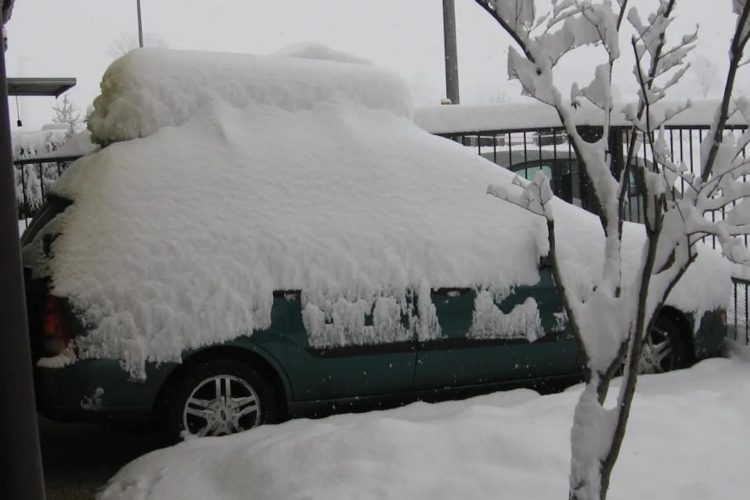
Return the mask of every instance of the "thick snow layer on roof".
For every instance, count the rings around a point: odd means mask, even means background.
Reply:
[[[183,125],[194,115],[205,113],[212,102],[220,101],[231,107],[240,108],[252,105],[266,105],[290,111],[308,110],[323,102],[345,102],[374,109],[384,109],[401,116],[411,116],[411,96],[406,82],[394,73],[370,65],[341,62],[342,56],[334,57],[335,51],[329,51],[325,61],[303,58],[299,49],[291,49],[287,54],[293,57],[179,51],[164,49],[136,49],[114,62],[105,73],[101,85],[101,95],[95,99],[93,114],[87,120],[95,142],[106,143],[148,136],[162,127]],[[307,45],[308,56],[317,59],[323,58],[322,50]]]
[[[530,100],[525,102],[515,102],[487,105],[450,105],[419,107],[414,109],[414,119],[419,126],[432,133],[445,134],[456,132],[473,132],[558,127],[562,126],[556,111],[550,106]],[[666,122],[666,126],[687,126],[710,125],[719,102],[709,100],[693,101],[690,108],[678,114]],[[602,111],[584,103],[577,116],[579,125],[599,125],[602,119]],[[653,115],[659,120],[664,116],[665,111],[678,108],[685,103],[659,103],[652,108]],[[625,103],[614,105],[615,111],[612,116],[612,124],[616,126],[631,126],[622,112]],[[741,117],[734,116],[729,120],[729,124],[743,124]]]
[[[183,123],[159,128],[146,137],[115,143],[74,163],[61,178],[56,191],[75,201],[55,222],[62,232],[54,241],[48,267],[55,294],[69,298],[93,330],[78,344],[83,356],[120,358],[131,372],[141,373],[144,361],[178,360],[183,350],[223,341],[269,326],[273,290],[302,290],[307,322],[338,306],[358,311],[379,303],[382,314],[398,314],[405,294],[420,290],[418,336],[439,335],[425,290],[443,287],[473,287],[503,292],[516,285],[537,283],[539,258],[548,252],[544,219],[486,194],[487,185],[509,183],[514,175],[451,141],[427,134],[396,109],[373,107],[363,100],[314,100],[296,108],[285,104],[304,101],[295,95],[276,103],[247,100],[240,106],[216,93]],[[602,230],[594,216],[558,200],[560,250],[574,286],[589,290],[601,268]],[[684,311],[703,311],[726,303],[730,284],[719,269],[708,278],[696,267],[706,293],[675,293]],[[161,95],[154,81],[146,80],[144,92],[110,86],[98,103],[122,103],[117,112],[125,122],[140,123],[141,107],[128,108],[118,96]],[[625,252],[631,269],[639,263],[642,228],[631,226]],[[281,59],[299,69],[296,61],[270,56],[272,74],[283,74]],[[311,70],[314,76],[327,72],[330,62],[303,61],[324,68]],[[171,89],[177,74],[167,71],[166,86]],[[139,101],[148,117],[155,109]],[[377,95],[361,81],[363,94]],[[243,55],[236,60],[243,69],[247,60]]]

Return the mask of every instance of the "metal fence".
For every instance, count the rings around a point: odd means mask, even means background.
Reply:
[[[562,127],[498,130],[438,134],[470,148],[483,157],[511,170],[521,176],[530,179],[541,169],[549,178],[553,192],[562,199],[594,213],[598,211],[591,184],[582,168],[578,164],[574,151]],[[665,126],[663,137],[675,161],[684,165],[690,173],[699,175],[700,155],[700,144],[708,132],[709,125]],[[750,343],[750,281],[735,277],[727,315],[729,335],[739,342]],[[629,127],[613,127],[608,150],[611,154],[611,167],[614,174],[619,174],[627,160],[627,149],[633,139],[636,147],[634,161],[649,166],[654,160],[643,134],[637,131],[634,138]],[[631,174],[625,217],[627,221],[642,222],[644,217],[643,196]],[[602,128],[586,126],[577,130],[588,141],[600,139]],[[739,134],[745,131],[746,126],[735,125],[726,129],[725,134]],[[681,180],[673,189],[673,196],[679,197],[686,187]],[[710,215],[713,221],[720,220],[725,216],[724,209]],[[715,249],[717,243],[713,236],[709,241]],[[749,243],[746,235],[745,244]]]
[[[66,157],[45,158],[43,162],[37,158],[19,159],[14,162],[17,210],[20,230],[24,230],[28,225],[44,202],[50,190],[62,173],[78,156],[64,156]]]

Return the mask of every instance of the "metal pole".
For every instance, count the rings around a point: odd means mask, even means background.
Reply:
[[[141,4],[140,0],[137,0],[137,9],[138,25],[138,29],[139,47],[142,48],[144,47],[143,36],[142,23],[141,8]]]
[[[12,157],[4,50],[0,50],[0,277],[0,325],[0,409],[0,486],[2,498],[10,500],[43,500],[45,496],[33,383],[20,248]]]
[[[454,0],[443,0],[443,17],[444,39],[444,52],[447,96],[450,100],[452,104],[459,104],[459,85],[458,72],[457,51],[455,17]]]

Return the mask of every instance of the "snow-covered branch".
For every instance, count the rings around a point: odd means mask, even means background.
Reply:
[[[511,186],[501,185],[492,185],[488,187],[487,193],[508,202],[512,203],[533,213],[544,217],[549,220],[553,219],[552,212],[549,202],[553,196],[552,190],[550,186],[549,180],[540,170],[535,175],[531,182],[527,182],[516,176],[513,180]]]
[[[722,136],[729,116],[729,108],[733,92],[737,71],[742,61],[744,52],[750,33],[750,3],[745,0],[733,0],[733,8],[738,17],[733,38],[730,47],[730,62],[725,84],[724,92],[720,106],[715,116],[708,135],[713,139],[703,143],[701,163],[703,167],[702,176],[705,183],[712,174],[722,140]]]
[[[716,236],[729,260],[750,263],[750,255],[740,238],[750,230],[750,210],[741,209],[750,195],[750,184],[744,183],[744,176],[750,175],[750,162],[745,159],[744,150],[750,143],[750,134],[722,136],[729,116],[736,112],[750,118],[750,104],[731,96],[737,67],[741,64],[745,45],[750,35],[748,1],[736,0],[733,6],[738,17],[724,99],[701,151],[702,175],[695,175],[673,159],[662,130],[666,122],[690,107],[690,102],[666,109],[657,116],[652,109],[690,69],[685,57],[696,47],[697,30],[668,45],[666,34],[672,24],[676,0],[659,0],[656,11],[643,19],[635,8],[627,10],[627,19],[636,32],[631,41],[634,62],[633,73],[639,88],[635,101],[622,110],[632,125],[623,165],[617,131],[612,129],[612,70],[620,55],[619,32],[628,2],[619,0],[616,13],[612,1],[553,0],[551,11],[540,15],[533,1],[476,0],[509,34],[517,45],[509,49],[508,76],[520,81],[525,93],[556,109],[579,164],[590,181],[604,235],[603,266],[593,289],[583,292],[565,288],[565,263],[559,261],[554,242],[554,217],[549,200],[549,183],[540,172],[530,184],[519,180],[508,186],[490,186],[489,193],[546,218],[552,267],[573,332],[588,360],[588,384],[577,410],[573,434],[570,496],[576,499],[603,498],[624,436],[644,341],[669,293],[696,258],[698,238]],[[644,204],[646,234],[641,267],[635,275],[624,278],[621,271],[621,246],[626,206],[632,195],[628,186],[633,172]],[[585,44],[600,48],[603,57],[595,63],[592,80],[585,85],[573,84],[566,102],[555,84],[554,69],[564,55]],[[578,127],[579,101],[588,101],[601,112],[601,129],[593,134]],[[611,380],[627,355],[617,409],[605,412],[602,406]],[[587,427],[608,429],[600,446],[583,450],[575,437]],[[715,222],[705,215],[720,209],[730,214]],[[642,137],[645,158],[638,157],[637,137]]]

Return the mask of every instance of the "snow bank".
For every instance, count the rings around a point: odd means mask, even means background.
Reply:
[[[373,107],[365,96],[378,96],[392,78],[366,80],[382,73],[366,66],[285,58],[175,52],[174,65],[165,51],[137,51],[114,64],[105,77],[92,128],[113,134],[154,129],[147,137],[115,143],[78,161],[66,171],[56,188],[59,194],[75,201],[56,221],[63,233],[54,240],[48,267],[55,294],[69,298],[91,330],[77,341],[81,356],[121,359],[131,374],[142,375],[145,361],[178,361],[184,350],[224,341],[270,326],[273,290],[300,290],[311,344],[321,346],[374,343],[411,337],[413,331],[422,340],[441,334],[427,289],[461,287],[508,292],[513,286],[537,283],[539,258],[548,252],[544,219],[486,195],[487,185],[509,183],[514,175],[453,142],[426,133],[404,115],[400,98],[385,102],[392,107]],[[561,256],[568,261],[575,286],[589,291],[601,266],[603,238],[596,217],[558,201]],[[684,292],[683,311],[702,311],[727,302],[730,283],[711,269],[711,277],[699,272],[698,281],[718,285],[702,293]],[[521,325],[537,325],[535,303],[512,315],[500,317],[489,305],[473,333],[483,338],[489,334],[481,324],[511,325],[512,335],[521,335]],[[312,88],[338,95],[351,93],[349,100],[307,99],[294,93],[308,69]],[[629,242],[631,268],[639,262],[642,237],[636,234]],[[201,82],[212,74],[227,75],[207,98]],[[360,329],[369,310],[376,320],[371,330]],[[164,67],[161,84],[152,72],[157,61]],[[409,331],[401,329],[403,314],[408,316]],[[106,125],[117,117],[124,128]],[[544,333],[537,329],[526,337],[531,340]],[[277,80],[287,75],[298,78],[285,83]],[[419,290],[416,302],[404,299]]]
[[[88,126],[95,142],[104,144],[148,136],[162,127],[183,125],[196,115],[208,113],[215,102],[223,102],[237,110],[252,105],[269,106],[290,111],[310,110],[322,102],[343,102],[368,108],[388,110],[400,116],[411,116],[411,101],[407,84],[394,73],[369,65],[344,63],[341,54],[330,50],[323,56],[322,49],[307,45],[291,49],[282,57],[218,53],[208,53],[162,49],[137,49],[116,60],[104,74],[101,84],[101,95],[94,100],[94,111],[88,118]]]
[[[564,393],[541,397],[529,390],[503,392],[464,401],[435,404],[418,403],[394,410],[356,415],[341,415],[320,420],[298,420],[222,438],[202,438],[151,453],[132,462],[111,479],[99,500],[202,499],[373,499],[496,499],[547,500],[566,496],[570,461],[570,425],[581,386]],[[691,369],[661,375],[640,377],[627,435],[615,469],[608,497],[613,500],[634,499],[684,500],[689,499],[744,500],[750,487],[750,476],[745,473],[750,456],[747,443],[750,438],[750,364],[745,360],[708,360]]]

